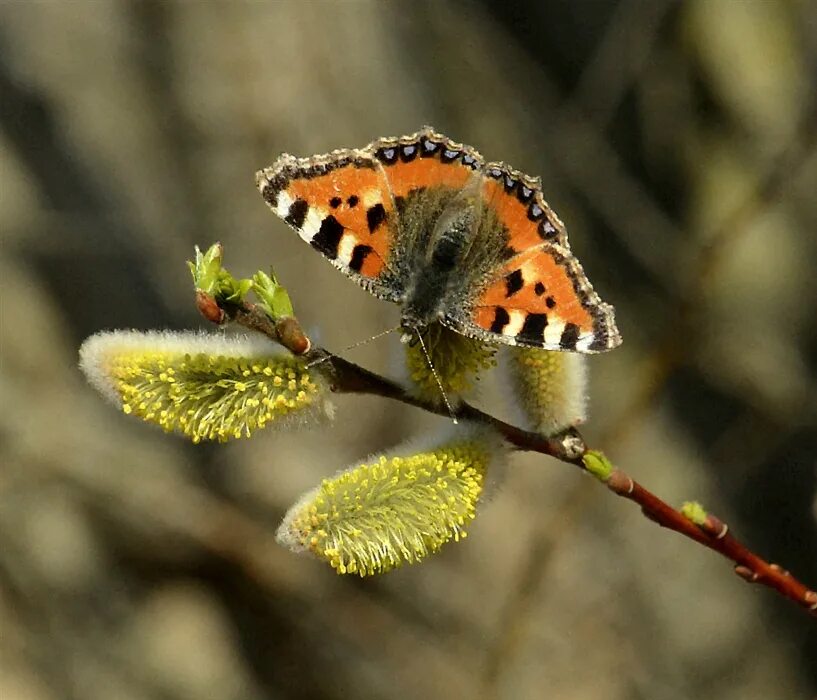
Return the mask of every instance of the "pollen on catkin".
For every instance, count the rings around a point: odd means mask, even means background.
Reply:
[[[318,488],[306,494],[287,514],[278,531],[278,541],[295,551],[308,551],[326,561],[340,574],[356,574],[362,577],[386,572],[407,563],[415,563],[438,550],[451,539],[458,541],[466,536],[465,526],[474,518],[477,503],[483,491],[487,468],[501,449],[493,434],[472,431],[434,448],[403,456],[379,456],[324,480]]]
[[[236,337],[198,333],[116,331],[94,335],[86,340],[80,350],[80,366],[92,384],[129,414],[158,425],[166,431],[182,433],[196,443],[205,440],[222,442],[252,435],[254,431],[272,424],[303,422],[331,414],[331,406],[326,399],[327,387],[318,374],[307,369],[305,360],[291,356],[264,338]]]
[[[518,402],[530,428],[546,435],[551,435],[568,427],[583,423],[586,419],[587,403],[587,375],[585,358],[582,354],[523,348],[513,348],[508,351],[507,363],[514,390],[514,396]]]
[[[494,366],[496,349],[478,340],[466,337],[448,329],[438,323],[434,323],[425,330],[423,339],[432,364],[436,370],[444,391],[452,399],[471,390],[480,373]],[[414,339],[405,346],[406,362],[410,380],[419,396],[432,402],[441,403],[442,397],[436,380],[423,351],[421,344]]]

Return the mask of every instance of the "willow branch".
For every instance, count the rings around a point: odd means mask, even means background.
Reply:
[[[767,562],[734,537],[720,519],[699,509],[695,515],[674,508],[619,469],[592,469],[587,466],[594,463],[588,457],[601,454],[590,451],[578,429],[571,428],[551,436],[525,430],[501,420],[463,402],[455,407],[453,413],[457,419],[480,423],[491,427],[516,449],[544,454],[579,468],[600,480],[614,493],[637,504],[647,519],[715,551],[733,563],[737,574],[746,581],[763,585],[794,601],[813,615],[817,617],[817,593],[778,565]],[[300,341],[302,335],[295,319],[287,319],[285,324],[272,322],[261,308],[248,302],[221,305],[227,320],[262,333],[305,358],[328,377],[333,391],[338,393],[367,394],[388,398],[443,416],[450,416],[447,406],[428,401],[409,392],[399,384],[348,361],[321,348],[312,348]]]

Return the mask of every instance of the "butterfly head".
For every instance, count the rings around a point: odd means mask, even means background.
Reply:
[[[401,339],[401,343],[411,346],[416,345],[421,334],[425,330],[425,326],[421,326],[415,323],[409,323],[403,320],[400,327],[402,331]]]
[[[406,343],[415,344],[419,336],[425,333],[427,328],[434,323],[440,321],[443,316],[442,311],[435,310],[431,312],[424,313],[411,305],[406,305],[401,316],[400,327],[403,332],[401,338],[401,342]]]

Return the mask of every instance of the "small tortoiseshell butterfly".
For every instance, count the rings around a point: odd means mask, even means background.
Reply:
[[[376,297],[402,304],[401,327],[415,333],[436,321],[461,334],[491,343],[593,353],[609,350],[621,344],[612,307],[600,300],[570,249],[563,224],[543,199],[540,180],[521,173],[500,162],[485,162],[477,151],[426,127],[413,135],[380,139],[361,149],[339,150],[303,159],[284,154],[273,165],[257,173],[257,186],[272,209],[333,264]]]

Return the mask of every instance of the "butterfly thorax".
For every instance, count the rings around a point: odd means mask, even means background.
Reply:
[[[418,268],[408,292],[401,316],[401,325],[408,330],[427,326],[443,317],[447,294],[463,251],[463,240],[454,238],[443,238],[435,247],[430,261]]]
[[[404,329],[418,329],[442,319],[453,302],[452,296],[457,295],[463,289],[464,259],[470,247],[477,222],[476,212],[472,202],[452,196],[430,232],[418,233],[415,238],[422,242],[412,254],[415,259],[406,289],[405,300],[401,317],[401,324]],[[424,201],[422,196],[418,195],[415,207],[439,206],[440,201]]]

